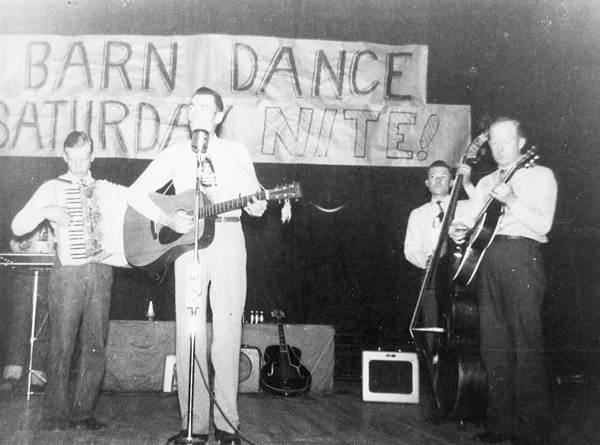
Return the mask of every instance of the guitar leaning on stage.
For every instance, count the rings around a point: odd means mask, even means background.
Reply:
[[[469,285],[473,279],[487,249],[493,240],[498,226],[499,219],[503,211],[503,203],[492,197],[490,197],[477,217],[467,245],[462,253],[462,257],[456,270],[453,280],[465,286]],[[504,177],[497,185],[508,182],[519,168],[526,167],[531,167],[535,161],[539,156],[536,154],[537,148],[533,145],[527,152],[519,157],[511,167],[506,172]]]
[[[274,310],[271,315],[278,320],[277,321],[279,336],[279,345],[272,345],[267,347],[264,354],[265,358],[265,365],[261,368],[259,381],[262,388],[266,391],[277,395],[286,396],[297,396],[307,393],[310,389],[312,381],[311,373],[300,363],[301,351],[296,347],[287,345],[281,320],[284,316],[283,312],[279,310]]]
[[[149,271],[155,279],[162,281],[169,266],[182,254],[192,249],[194,244],[194,230],[182,234],[148,219],[129,206],[125,212],[124,229],[124,246],[126,259],[133,266],[143,268]],[[199,248],[205,248],[211,244],[214,238],[214,226],[217,215],[247,206],[253,200],[281,200],[297,198],[301,197],[300,183],[293,183],[269,190],[263,190],[256,193],[231,200],[212,204],[204,194],[200,195],[199,216],[199,237],[198,242]],[[166,213],[182,210],[193,216],[196,196],[195,190],[189,190],[180,194],[173,195],[151,194],[151,199]]]

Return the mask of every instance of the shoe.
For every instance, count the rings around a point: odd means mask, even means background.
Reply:
[[[241,441],[239,435],[236,433],[232,433],[217,429],[215,431],[215,438],[217,442],[221,445],[241,445]]]
[[[498,433],[490,431],[486,431],[482,433],[477,434],[472,438],[483,443],[495,443],[508,442],[514,440],[515,438],[513,435],[505,433]]]
[[[167,441],[167,444],[172,443],[186,443],[186,439],[188,436],[187,430],[182,430],[175,435],[170,437]],[[193,443],[197,443],[203,445],[208,441],[208,434],[193,434],[193,432],[191,436],[193,440]]]
[[[76,421],[69,422],[70,427],[76,429],[83,429],[92,431],[95,430],[100,430],[106,428],[106,424],[97,420],[93,416],[85,419]]]

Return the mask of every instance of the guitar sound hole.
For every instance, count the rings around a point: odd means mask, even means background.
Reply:
[[[184,235],[180,233],[175,231],[168,227],[162,227],[159,232],[158,239],[160,244],[169,244],[175,241]]]

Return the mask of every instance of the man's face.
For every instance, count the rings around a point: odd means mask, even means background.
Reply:
[[[190,129],[193,131],[198,129],[205,130],[209,132],[213,132],[218,124],[223,120],[223,113],[217,109],[213,95],[203,94],[199,94],[192,97],[188,106],[188,117]]]
[[[428,177],[425,183],[432,195],[447,195],[450,189],[451,174],[448,168],[441,166],[430,167],[428,173]]]
[[[521,155],[520,151],[525,143],[524,137],[519,137],[515,123],[511,121],[506,121],[491,125],[489,133],[489,144],[491,148],[494,159],[500,168],[508,167]]]
[[[68,166],[68,171],[78,178],[84,178],[88,173],[94,158],[90,144],[88,143],[80,147],[74,147],[66,148],[63,157]]]

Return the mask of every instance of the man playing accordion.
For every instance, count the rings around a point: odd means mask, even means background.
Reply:
[[[48,370],[48,381],[43,410],[43,427],[50,430],[70,427],[94,430],[104,428],[104,424],[93,417],[93,411],[100,391],[106,363],[105,346],[108,331],[111,290],[113,278],[111,265],[126,266],[122,245],[122,223],[126,205],[124,187],[93,179],[90,170],[94,157],[92,141],[86,133],[74,130],[65,139],[63,157],[68,167],[67,173],[43,183],[13,220],[12,229],[16,236],[27,234],[45,219],[49,221],[55,234],[57,256],[49,277],[48,301],[50,326],[50,344]],[[74,396],[70,397],[69,389],[74,348],[78,335],[81,348],[80,361],[74,384]]]

